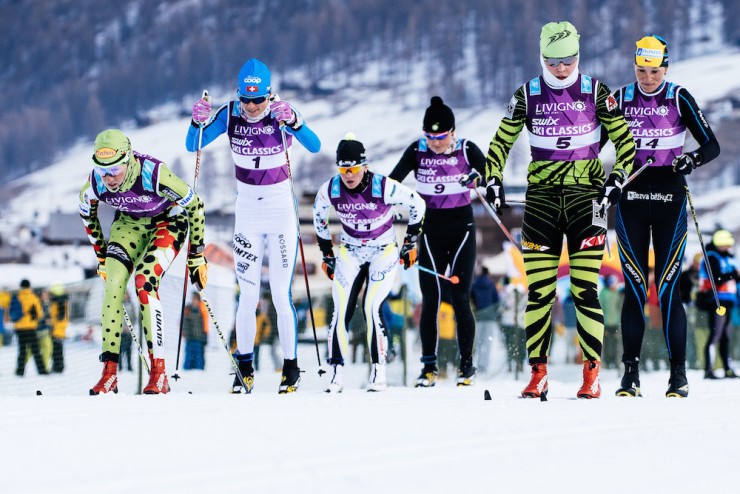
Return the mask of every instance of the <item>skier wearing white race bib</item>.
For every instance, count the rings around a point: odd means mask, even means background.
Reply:
[[[237,99],[222,106],[209,118],[211,107],[207,100],[201,99],[195,103],[185,145],[189,151],[197,151],[202,125],[202,146],[206,146],[222,134],[227,134],[234,164],[237,183],[236,218],[233,242],[235,268],[240,290],[240,295],[236,318],[237,351],[234,355],[244,380],[246,394],[251,392],[254,382],[253,354],[256,329],[256,310],[260,295],[261,268],[265,254],[269,260],[269,283],[278,318],[278,328],[284,360],[279,394],[296,392],[300,379],[297,357],[297,318],[291,295],[291,287],[298,248],[299,233],[287,154],[295,137],[309,152],[317,153],[321,142],[296,110],[287,101],[279,101],[271,86],[271,74],[265,63],[251,58],[241,68],[238,79]],[[240,393],[244,387],[235,376],[231,392]]]
[[[328,342],[329,362],[332,366],[331,379],[326,392],[341,392],[343,388],[343,374],[344,358],[349,352],[349,338],[348,329],[362,286],[367,283],[363,305],[366,317],[368,346],[371,355],[372,367],[368,391],[383,391],[387,386],[385,367],[388,341],[386,323],[381,314],[381,305],[388,295],[396,278],[400,258],[406,270],[416,261],[416,246],[426,207],[419,194],[394,180],[369,171],[363,144],[349,135],[338,144],[336,162],[339,173],[320,186],[314,205],[314,223],[320,248],[324,257],[323,268],[329,278],[333,280],[333,294],[334,310]],[[399,253],[393,222],[393,205],[408,208],[409,220],[404,242]],[[334,208],[343,226],[338,254],[336,258],[327,221],[330,208]]]

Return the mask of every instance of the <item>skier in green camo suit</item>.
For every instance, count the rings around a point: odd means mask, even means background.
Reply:
[[[207,265],[204,255],[204,206],[201,200],[188,185],[170,171],[164,163],[155,158],[132,150],[129,139],[118,129],[109,129],[96,136],[92,170],[80,193],[80,212],[86,231],[98,258],[98,273],[105,281],[101,322],[103,333],[103,352],[100,357],[104,367],[101,379],[90,391],[91,396],[117,390],[117,368],[124,315],[123,308],[126,286],[133,273],[151,362],[150,379],[144,390],[145,394],[167,393],[169,389],[164,364],[163,313],[158,291],[161,279],[183,246],[190,228],[187,262],[190,280],[201,291],[207,283]],[[117,210],[108,241],[104,237],[97,213],[100,200]]]
[[[555,296],[557,270],[564,234],[567,239],[571,276],[571,288],[577,312],[577,329],[584,359],[583,384],[576,396],[582,398],[600,397],[599,372],[604,326],[597,294],[598,273],[602,261],[606,230],[606,213],[609,206],[618,203],[622,187],[632,167],[635,145],[627,124],[607,86],[578,71],[579,36],[570,22],[552,22],[543,26],[540,43],[543,74],[520,87],[512,97],[500,126],[491,142],[487,158],[491,178],[487,186],[486,199],[496,210],[506,205],[502,181],[503,171],[509,152],[525,125],[529,133],[532,159],[528,169],[528,183],[522,233],[522,245],[529,288],[524,322],[532,377],[521,396],[533,398],[548,394],[547,362],[551,340],[551,311]],[[602,124],[616,148],[616,163],[607,179],[602,163],[598,157]]]

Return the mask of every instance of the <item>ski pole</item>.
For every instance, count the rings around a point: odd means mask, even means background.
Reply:
[[[655,161],[654,156],[649,156],[646,160],[644,164],[639,168],[631,175],[627,179],[623,187],[623,189],[638,176]]]
[[[123,313],[124,319],[126,323],[132,338],[132,341],[136,344],[139,355],[148,373],[150,372],[149,364],[148,363],[146,357],[143,352],[143,349],[135,333],[132,322],[124,306],[123,308]]]
[[[716,313],[722,317],[726,312],[726,308],[720,304],[713,274],[710,265],[705,247],[702,238],[697,218],[691,197],[688,185],[686,183],[685,187],[687,198],[700,243],[708,276],[711,286],[716,306]]]
[[[189,276],[186,262],[181,309],[180,316],[180,323],[177,350],[176,365],[176,369],[172,377],[176,382],[180,377],[178,373],[182,339],[183,335],[183,326],[184,314],[188,284],[188,280]],[[196,155],[195,170],[192,191],[196,191],[199,174],[202,146],[203,129],[204,125],[203,123],[199,123],[198,145]],[[202,92],[202,99],[210,102],[210,98],[207,89]],[[190,244],[188,239],[187,250],[189,252]]]
[[[205,306],[221,340],[236,374],[244,389],[247,390],[247,386],[236,362],[229,348],[228,344],[216,319],[211,306],[202,290],[198,290],[201,300]]]
[[[300,220],[298,208],[298,200],[295,191],[293,180],[289,153],[286,143],[286,139],[284,127],[285,123],[280,121],[280,127],[282,142],[284,148],[286,161],[288,168],[288,174],[290,182],[292,196],[294,203],[294,208],[297,230],[299,248],[303,271],[304,279],[307,295],[308,305],[316,351],[317,360],[319,367],[318,374],[320,376],[326,372],[322,367],[321,362],[316,330],[316,327],[310,292],[310,288],[306,268],[304,250],[300,229]],[[279,101],[279,96],[275,93],[273,101]]]
[[[513,244],[521,251],[521,249],[507,228],[503,224],[491,205],[488,203],[477,188],[474,189],[479,198],[481,202],[488,211],[508,239]]]
[[[450,277],[440,274],[435,271],[419,265],[417,262],[413,265],[419,270],[426,273],[431,274],[445,280],[449,281],[453,284],[459,284],[459,277],[454,275]]]

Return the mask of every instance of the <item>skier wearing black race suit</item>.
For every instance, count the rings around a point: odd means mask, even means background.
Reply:
[[[418,273],[422,299],[420,330],[423,369],[416,383],[417,388],[434,386],[437,375],[438,315],[443,290],[449,289],[455,314],[460,359],[457,386],[468,386],[474,382],[473,350],[475,338],[475,320],[471,309],[470,298],[476,255],[475,223],[470,198],[470,187],[474,186],[478,179],[485,176],[485,155],[472,141],[457,138],[455,134],[455,121],[453,111],[436,95],[426,111],[423,123],[425,137],[409,145],[389,177],[400,182],[413,170],[417,183],[417,190],[427,204],[424,230],[420,238],[419,266],[442,274],[449,266],[449,276],[459,277],[459,283],[454,285],[426,272]]]
[[[685,174],[719,156],[719,145],[710,127],[694,99],[685,88],[664,80],[668,65],[667,43],[659,36],[646,36],[636,42],[635,69],[637,81],[619,89],[614,95],[631,128],[637,149],[633,173],[647,164],[647,168],[632,181],[620,200],[616,213],[616,222],[620,259],[625,280],[625,293],[621,319],[625,372],[616,396],[640,396],[639,361],[645,326],[644,307],[647,301],[649,267],[648,262],[651,237],[655,256],[655,280],[662,315],[664,335],[671,367],[667,396],[687,397],[688,385],[685,375],[687,325],[685,311],[681,302],[679,278],[687,239],[686,186]],[[697,150],[684,153],[682,148],[687,128],[699,145]]]

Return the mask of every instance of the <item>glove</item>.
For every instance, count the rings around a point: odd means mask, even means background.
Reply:
[[[105,265],[105,258],[103,257],[98,257],[98,261],[97,274],[99,276],[105,281],[107,281],[107,275]]]
[[[188,272],[191,283],[200,291],[205,289],[207,281],[207,262],[203,253],[194,254],[190,253],[187,260]]]
[[[336,264],[336,259],[333,254],[329,255],[325,255],[322,260],[322,268],[325,273],[329,279],[334,280],[334,275]]]
[[[192,119],[195,123],[199,124],[203,124],[208,120],[211,110],[211,106],[210,102],[204,99],[200,99],[193,105],[192,114]]]
[[[416,242],[418,237],[415,235],[409,235],[407,234],[404,240],[404,242],[400,250],[400,261],[404,266],[405,270],[410,268],[416,263],[417,259],[417,246]]]
[[[480,173],[476,170],[472,170],[470,173],[462,175],[459,181],[460,186],[466,187],[470,185],[477,186],[478,182],[480,181],[481,177]]]
[[[672,163],[674,172],[683,174],[684,175],[688,175],[697,167],[701,164],[701,160],[699,154],[696,152],[692,152],[686,153],[680,155],[675,158]]]
[[[619,172],[612,172],[609,176],[600,190],[596,201],[602,206],[607,206],[617,204],[621,198],[622,190],[625,180],[623,174]]]
[[[284,124],[292,127],[296,122],[297,119],[296,114],[291,105],[286,101],[275,101],[270,104],[270,110],[273,117]]]
[[[500,179],[494,176],[488,183],[486,187],[486,200],[491,206],[497,214],[500,214],[500,209],[508,207],[505,200],[505,194],[503,185]]]

